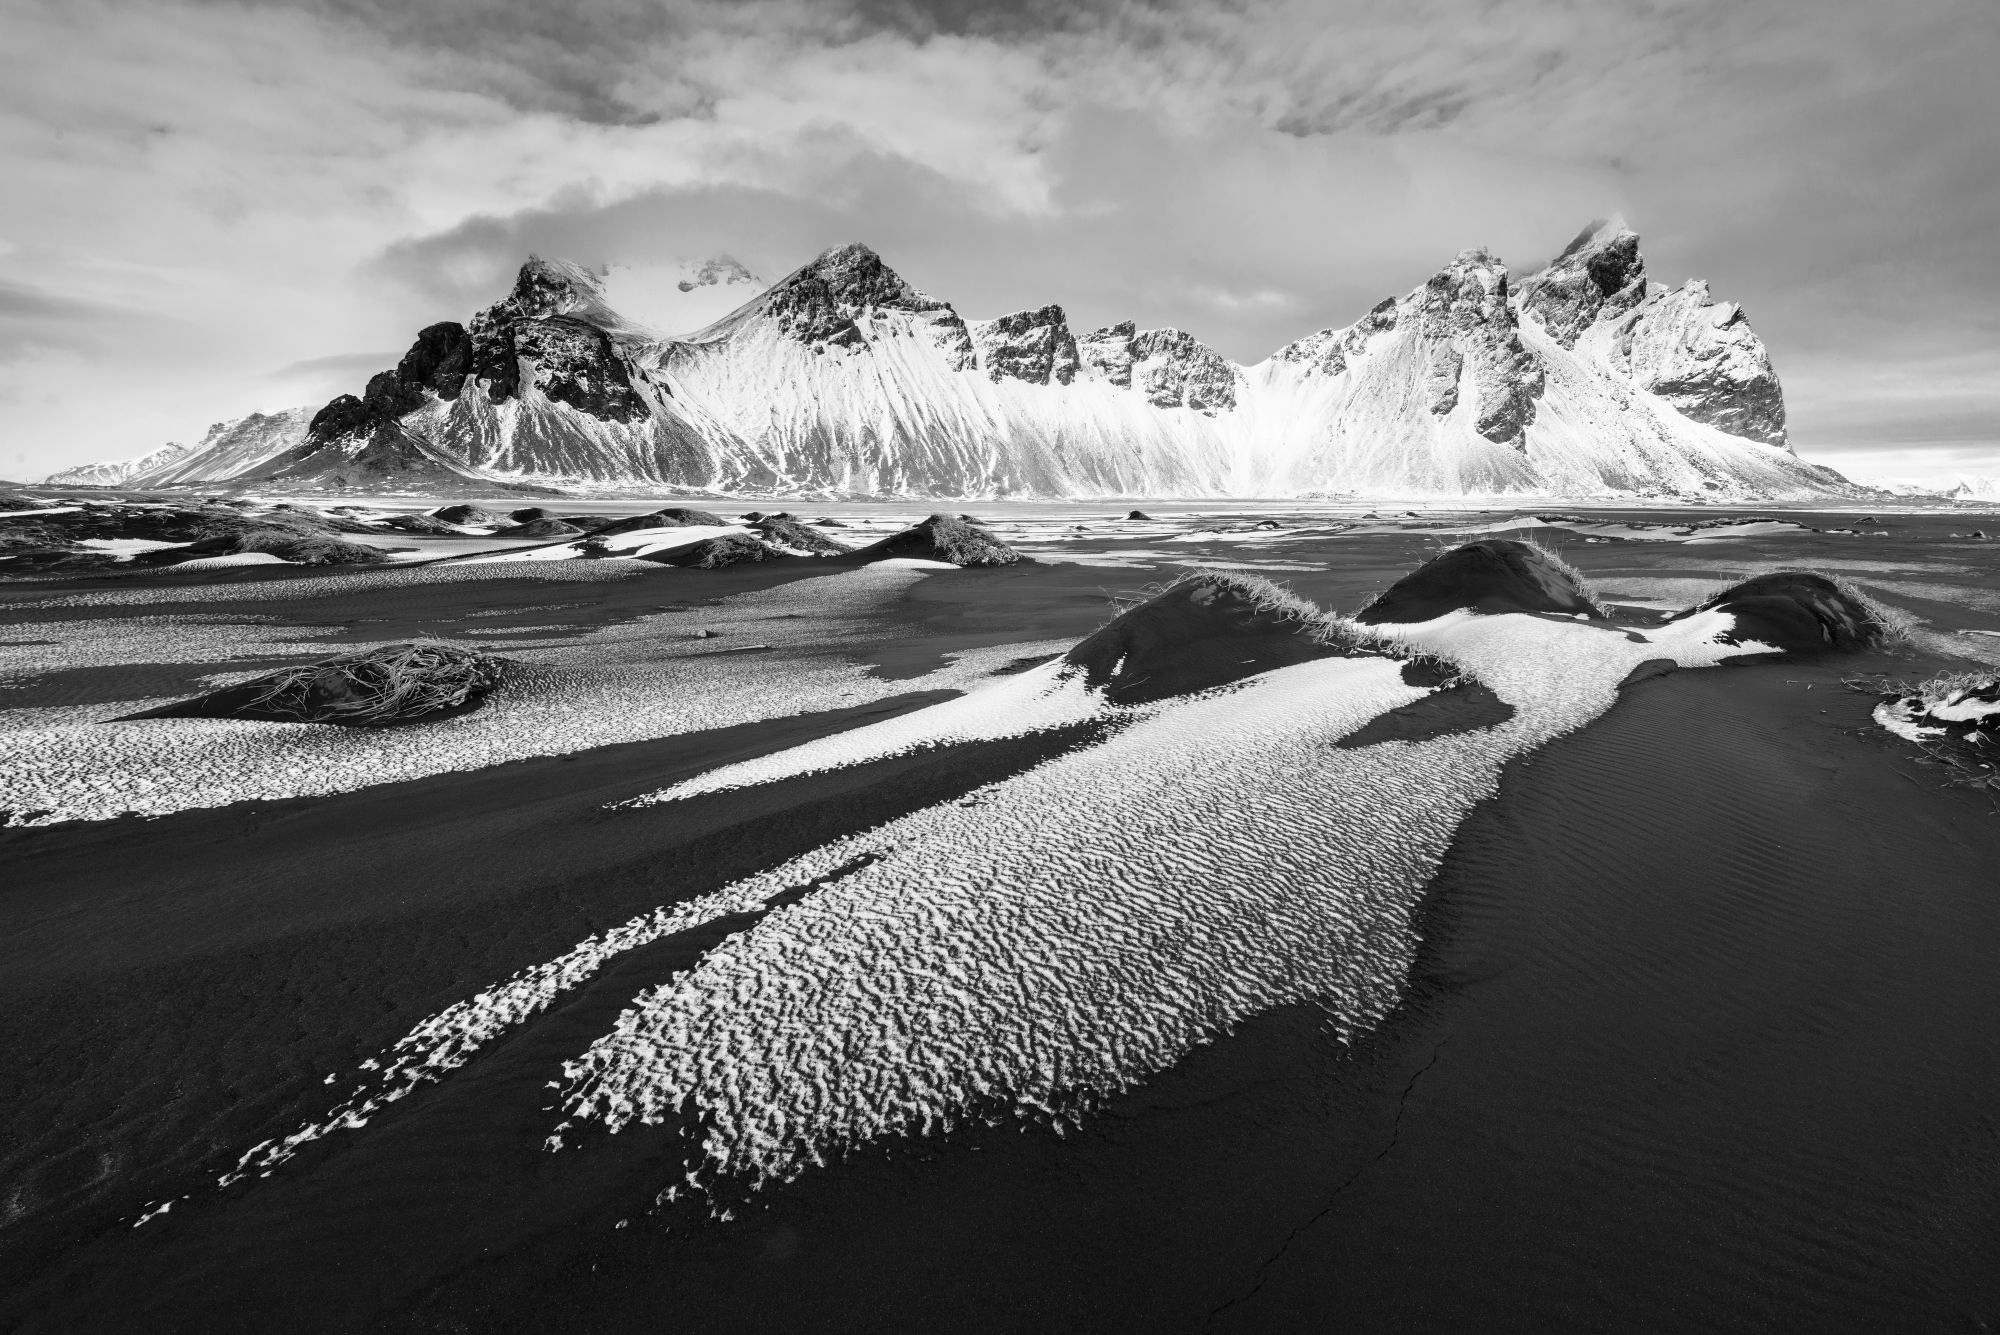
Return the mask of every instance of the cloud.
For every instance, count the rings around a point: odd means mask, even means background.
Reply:
[[[2000,370],[1959,353],[1997,341],[2000,276],[1986,260],[2000,217],[2000,36],[1983,0],[1566,3],[1561,0],[1083,0],[992,5],[960,0],[435,0],[20,0],[0,23],[0,143],[11,187],[0,209],[0,347],[12,347],[9,428],[58,464],[145,448],[308,382],[266,368],[336,363],[352,347],[401,347],[421,324],[464,317],[499,294],[526,250],[639,268],[728,251],[775,277],[836,242],[865,239],[918,282],[976,316],[1060,301],[1082,325],[1122,318],[1181,326],[1246,361],[1412,286],[1466,245],[1485,244],[1525,269],[1592,216],[1622,210],[1641,230],[1657,277],[1708,277],[1719,297],[1743,302],[1779,361],[1802,450],[1892,439],[1934,443],[1977,435]],[[41,299],[79,304],[69,315],[6,308]]]

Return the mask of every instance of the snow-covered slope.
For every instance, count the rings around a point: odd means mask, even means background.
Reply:
[[[427,327],[400,364],[310,415],[265,419],[224,433],[140,482],[234,480],[334,489],[438,486],[474,480],[656,490],[930,496],[1275,496],[1308,494],[1791,497],[1850,490],[1837,473],[1798,460],[1787,445],[1782,389],[1740,307],[1714,301],[1700,281],[1670,290],[1647,279],[1636,235],[1617,224],[1592,224],[1547,268],[1516,284],[1497,256],[1469,249],[1408,295],[1383,301],[1356,323],[1307,335],[1254,366],[1236,366],[1180,329],[1139,330],[1130,322],[1078,333],[1055,304],[969,323],[947,303],[916,290],[863,245],[834,248],[694,334],[669,338],[616,313],[598,276],[573,264],[530,258],[508,297],[468,322]],[[721,269],[695,288],[739,283]]]
[[[171,442],[161,448],[129,460],[83,464],[50,474],[44,481],[49,484],[116,487],[127,484],[132,478],[165,470],[183,458],[200,449],[202,445]]]

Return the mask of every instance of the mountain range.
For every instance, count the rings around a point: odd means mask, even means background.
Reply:
[[[1517,281],[1487,249],[1468,249],[1410,293],[1382,301],[1352,324],[1315,331],[1252,365],[1234,364],[1184,330],[1121,323],[1079,333],[1056,304],[975,321],[912,286],[864,245],[835,247],[691,335],[665,336],[615,312],[598,275],[573,263],[529,257],[507,296],[469,319],[423,328],[399,363],[323,406],[220,423],[196,446],[172,445],[129,463],[82,465],[50,481],[133,486],[206,485],[298,492],[454,492],[500,485],[684,494],[967,497],[1320,496],[1327,495],[1786,498],[1852,491],[1837,472],[1799,460],[1788,444],[1782,386],[1741,307],[1714,299],[1699,279],[1671,289],[1648,278],[1637,235],[1617,222],[1586,227],[1549,265]],[[754,291],[757,282],[737,263],[718,258],[682,286]]]

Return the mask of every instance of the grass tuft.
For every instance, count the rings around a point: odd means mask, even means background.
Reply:
[[[503,663],[489,654],[434,641],[417,641],[376,648],[282,671],[250,684],[257,689],[239,707],[246,713],[297,721],[374,725],[410,721],[467,705],[488,693],[502,680]]]

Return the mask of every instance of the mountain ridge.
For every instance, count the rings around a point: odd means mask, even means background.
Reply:
[[[317,410],[263,418],[257,427],[129,475],[137,486],[174,480],[346,490],[485,482],[674,492],[987,497],[1302,495],[1328,493],[1785,497],[1853,490],[1836,472],[1797,459],[1786,436],[1782,387],[1741,306],[1716,301],[1699,279],[1671,289],[1647,277],[1636,233],[1613,220],[1589,225],[1550,264],[1519,281],[1485,248],[1466,249],[1404,297],[1384,299],[1353,324],[1314,331],[1250,366],[1233,363],[1186,331],[1122,322],[1079,334],[1056,303],[969,322],[949,303],[919,290],[859,242],[831,248],[692,335],[664,337],[615,312],[596,273],[531,255],[506,295],[468,320],[425,327],[399,364]]]

